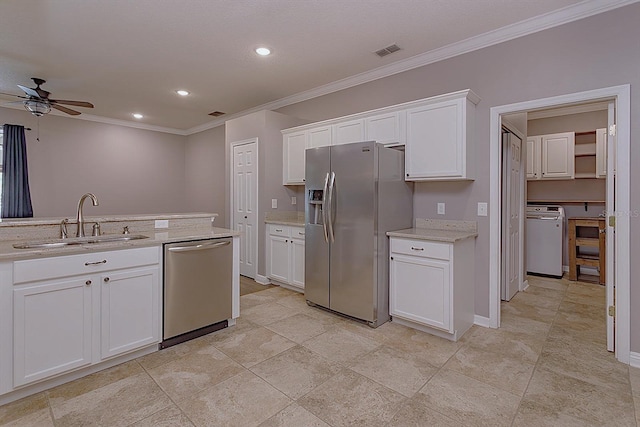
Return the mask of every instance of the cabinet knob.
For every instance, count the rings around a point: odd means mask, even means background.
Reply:
[[[392,257],[389,258],[392,260],[394,260],[394,258]]]
[[[88,280],[84,283],[88,286],[92,284],[92,281],[90,280]]]
[[[106,277],[102,280],[106,283],[108,283],[110,280],[110,278],[108,277]]]
[[[244,216],[245,219],[249,218],[247,217],[249,216]]]

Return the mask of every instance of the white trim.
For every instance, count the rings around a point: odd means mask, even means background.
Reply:
[[[482,327],[491,328],[491,323],[490,318],[478,315],[474,315],[474,324]]]
[[[530,285],[529,284],[528,280],[524,280],[522,283],[522,289],[520,290],[525,291],[526,291]]]
[[[187,136],[208,130],[224,124],[228,120],[263,110],[273,110],[393,75],[481,49],[531,34],[592,16],[635,3],[640,0],[587,0],[550,12],[521,21],[426,52],[421,54],[358,74],[321,86],[222,117],[184,130],[180,129],[149,125],[131,121],[114,119],[86,114],[78,116],[70,116],[55,112],[49,113],[66,117],[110,124]],[[19,106],[6,108],[24,109],[21,104]]]
[[[256,274],[254,281],[262,285],[268,285],[272,283],[268,277],[258,274]]]
[[[595,15],[634,3],[640,0],[587,0],[560,9],[515,23],[457,42],[387,65],[283,98],[197,126],[187,129],[188,135],[204,131],[220,125],[227,120],[262,110],[273,110],[369,82],[434,63],[541,31]]]
[[[616,288],[617,294],[616,315],[616,358],[623,363],[629,363],[630,349],[630,216],[630,85],[623,85],[546,98],[494,107],[490,108],[490,226],[489,230],[490,246],[489,250],[490,258],[489,282],[490,290],[489,310],[491,327],[498,327],[500,323],[500,242],[501,234],[500,213],[501,145],[500,141],[501,115],[568,104],[602,100],[615,98],[617,107],[618,153],[616,160],[616,205],[617,209],[616,220]]]
[[[244,140],[231,142],[229,145],[230,149],[229,170],[229,228],[234,230],[234,196],[234,149],[236,146],[254,143],[256,144],[256,167],[255,190],[256,222],[256,229],[254,241],[255,255],[255,259],[256,263],[255,267],[254,280],[258,275],[259,243],[258,231],[259,227],[258,224],[260,219],[259,192],[259,149],[259,140],[257,137]],[[240,247],[240,241],[238,245]]]
[[[640,368],[640,353],[634,352],[630,352],[629,363],[630,366],[636,368]]]

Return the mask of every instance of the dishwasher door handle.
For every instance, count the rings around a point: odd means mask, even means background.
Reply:
[[[211,249],[229,245],[232,241],[226,241],[224,242],[212,243],[207,243],[189,246],[171,247],[167,249],[171,252],[182,252],[195,251]]]

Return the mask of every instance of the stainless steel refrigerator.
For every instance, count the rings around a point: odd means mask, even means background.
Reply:
[[[326,308],[345,315],[365,321],[374,328],[389,320],[388,257],[388,244],[387,231],[411,227],[413,214],[412,184],[404,182],[404,152],[372,142],[362,142],[306,150],[305,203],[305,297],[308,303]]]

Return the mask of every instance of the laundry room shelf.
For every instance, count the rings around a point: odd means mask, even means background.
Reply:
[[[593,281],[592,277],[596,278],[598,283],[605,285],[606,261],[606,239],[605,237],[606,227],[604,218],[568,218],[569,247],[569,280],[574,280]],[[598,276],[592,276],[580,274],[580,266],[595,268],[598,270]],[[581,248],[598,248],[596,253],[592,250],[588,252],[582,252]]]

